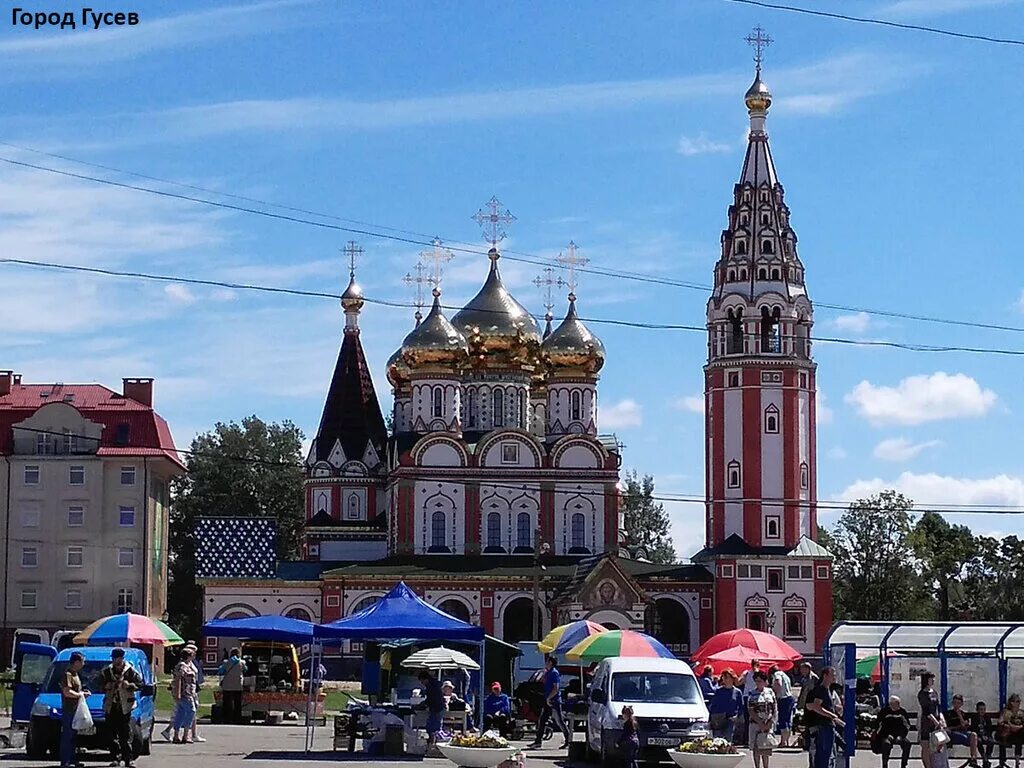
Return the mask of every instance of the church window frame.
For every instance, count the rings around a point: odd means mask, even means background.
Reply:
[[[800,388],[808,388],[808,377],[806,372],[800,372],[799,377],[799,384]]]
[[[829,573],[829,566],[825,565],[820,565],[816,567],[816,576],[818,580],[826,580],[830,578]]]
[[[500,512],[492,511],[487,514],[486,523],[486,542],[485,547],[489,549],[502,549],[501,538],[502,521]]]
[[[801,490],[807,490],[809,487],[809,465],[805,462],[800,463],[800,486]]]
[[[750,578],[750,568],[749,564],[737,564],[737,578],[742,579],[746,579]]]
[[[503,427],[505,422],[504,405],[504,391],[500,388],[496,388],[491,392],[492,406],[492,423],[494,427]]]
[[[745,268],[741,268],[740,273],[740,280],[747,280],[748,274],[747,276],[747,271]]]
[[[519,392],[519,415],[520,427],[525,430],[528,429],[527,404],[527,395],[524,389]]]
[[[719,572],[720,578],[726,579],[730,579],[734,578],[735,568],[733,564],[722,564],[719,568]]]
[[[735,253],[738,255],[746,255],[747,250],[745,240],[740,239],[736,241],[736,246]]]
[[[771,273],[771,278],[773,281],[777,281],[781,280],[781,274],[779,268],[772,268]]]
[[[762,213],[760,221],[761,221],[761,225],[766,226],[770,225],[770,215],[767,213]]]
[[[571,420],[581,420],[582,416],[582,393],[578,390],[573,390],[570,394],[570,416]]]
[[[765,255],[775,255],[775,250],[773,241],[769,239],[763,239],[761,245],[761,253]]]
[[[518,464],[520,456],[519,447],[520,449],[519,443],[513,441],[501,443],[501,463],[506,464]]]
[[[782,526],[781,523],[781,517],[777,515],[772,515],[765,518],[765,539],[777,540],[782,538],[781,533]]]
[[[742,306],[737,308],[728,310],[727,315],[729,326],[729,334],[727,338],[727,354],[743,354],[745,350],[745,337],[744,320]]]
[[[727,282],[731,282],[735,281],[736,277],[736,273],[734,269],[729,269],[727,273]]]
[[[785,580],[784,569],[781,567],[765,567],[765,586],[766,592],[775,593],[780,593],[785,591]]]
[[[477,393],[475,389],[470,389],[467,394],[466,405],[466,417],[467,427],[472,428],[477,425]]]
[[[516,549],[520,551],[528,550],[533,551],[533,528],[532,517],[529,513],[525,512],[519,512],[516,518]]]
[[[742,484],[742,470],[741,463],[737,460],[734,459],[727,464],[727,487],[731,489],[740,488]]]
[[[767,632],[767,611],[761,609],[749,610],[746,610],[746,628],[754,631]]]
[[[758,280],[767,280],[768,276],[768,273],[765,267],[760,267],[758,270]]]
[[[431,515],[431,524],[430,551],[448,552],[447,540],[447,532],[448,524],[447,515],[444,511],[436,510]]]
[[[775,404],[771,404],[765,409],[763,418],[764,432],[767,434],[779,434],[780,430],[780,413],[778,408]]]
[[[740,226],[744,226],[748,225],[749,222],[748,215],[744,213],[740,215]]]
[[[792,609],[783,611],[783,635],[784,639],[806,639],[806,610],[801,610]]]
[[[346,517],[350,520],[357,520],[361,518],[361,507],[359,495],[353,492],[348,495],[346,503]]]
[[[570,548],[577,551],[587,549],[586,544],[586,515],[581,512],[576,512],[571,515],[570,522]]]
[[[432,418],[442,418],[444,415],[444,392],[442,387],[438,386],[433,388],[432,395]]]
[[[727,375],[727,386],[730,388],[738,388],[741,386],[741,382],[740,375],[739,371],[728,371],[726,375]]]

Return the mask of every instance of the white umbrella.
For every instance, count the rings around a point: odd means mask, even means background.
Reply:
[[[407,667],[436,670],[459,669],[480,670],[480,665],[466,654],[440,646],[435,648],[426,649],[412,654],[402,662],[402,666]]]

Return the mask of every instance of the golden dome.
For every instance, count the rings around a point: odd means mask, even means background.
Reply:
[[[772,102],[772,95],[768,88],[761,79],[761,71],[759,65],[756,71],[755,79],[745,95],[745,102],[749,112],[767,112]]]
[[[399,347],[391,356],[386,363],[386,376],[390,384],[394,387],[398,387],[409,381],[410,369],[403,357],[403,348]]]
[[[533,317],[504,287],[497,264],[500,257],[496,249],[492,248],[489,253],[491,264],[487,279],[478,294],[452,318],[452,322],[466,337],[476,353],[507,351],[518,351],[532,343],[539,344],[541,339],[538,327]]]
[[[414,369],[421,367],[454,367],[464,363],[468,353],[468,347],[466,339],[442,313],[439,299],[441,294],[435,288],[433,306],[426,317],[405,339],[400,350],[402,359],[409,368]]]
[[[342,309],[358,311],[362,309],[364,302],[362,289],[355,280],[354,273],[350,273],[350,281],[341,298]]]
[[[602,341],[592,333],[577,316],[574,295],[570,293],[568,311],[562,323],[546,337],[542,345],[544,357],[553,368],[565,368],[580,369],[595,375],[603,366],[605,359],[605,350]]]

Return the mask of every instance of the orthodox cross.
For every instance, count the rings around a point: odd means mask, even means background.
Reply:
[[[414,301],[416,308],[415,317],[418,324],[422,317],[422,310],[424,306],[424,285],[430,282],[430,278],[424,275],[425,267],[422,260],[418,260],[414,268],[415,277],[409,272],[402,280],[408,285],[413,286],[414,297]]]
[[[454,258],[453,252],[443,247],[442,241],[439,237],[435,237],[431,243],[432,247],[428,250],[422,251],[419,255],[422,263],[426,264],[431,271],[426,281],[434,286],[434,290],[439,291],[445,265]]]
[[[755,50],[754,59],[758,69],[760,69],[765,49],[772,44],[773,40],[762,27],[756,26],[748,36],[744,40]]]
[[[544,304],[546,311],[546,317],[551,319],[554,307],[553,292],[555,285],[560,287],[566,284],[564,280],[560,277],[555,276],[556,270],[552,267],[548,266],[541,270],[541,274],[536,277],[533,282],[541,291],[544,298]]]
[[[354,278],[357,260],[364,254],[364,249],[355,241],[348,241],[348,242],[343,250],[344,255],[348,258],[350,269],[350,278]]]
[[[497,243],[506,238],[505,227],[516,221],[516,217],[507,209],[503,210],[501,202],[494,195],[486,205],[487,210],[481,209],[472,217],[483,230],[484,240],[490,243],[492,248],[496,248]]]
[[[577,271],[587,264],[589,260],[579,252],[578,248],[574,242],[570,241],[564,253],[560,253],[556,258],[556,262],[566,269],[568,274],[568,279],[563,283],[569,287],[570,295],[575,299],[575,293],[578,282],[578,278]]]

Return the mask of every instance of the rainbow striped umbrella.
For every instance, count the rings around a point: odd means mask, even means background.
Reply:
[[[164,622],[142,615],[129,613],[108,616],[94,621],[74,638],[74,643],[88,645],[111,645],[119,643],[130,643],[148,645],[166,645],[170,646],[183,644],[184,640]]]
[[[602,626],[593,622],[585,620],[579,620],[559,626],[551,630],[537,645],[538,649],[542,652],[557,655],[563,655],[583,640],[591,636],[604,633],[609,631]]]
[[[612,630],[587,637],[567,652],[566,656],[569,660],[590,663],[613,657],[675,658],[675,655],[656,639],[644,633],[628,630]]]

